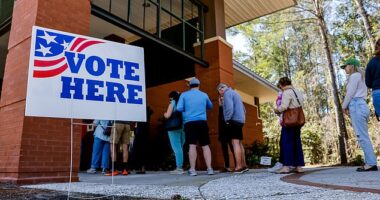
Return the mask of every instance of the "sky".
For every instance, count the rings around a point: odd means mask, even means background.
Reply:
[[[246,47],[246,46],[248,43],[248,42],[244,36],[240,34],[233,36],[230,33],[229,35],[227,30],[226,34],[227,42],[233,45],[233,51],[241,51],[245,53],[249,52],[248,51]]]

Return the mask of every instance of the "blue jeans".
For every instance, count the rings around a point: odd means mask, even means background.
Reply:
[[[182,168],[183,166],[183,159],[184,161],[183,154],[183,146],[185,142],[185,134],[183,130],[181,128],[180,130],[170,131],[168,131],[168,134],[171,146],[174,152],[176,161],[176,167],[178,168]]]
[[[374,153],[374,151],[368,132],[368,123],[370,112],[369,108],[364,98],[353,98],[350,103],[349,106],[350,117],[352,122],[352,125],[357,137],[359,143],[364,153],[365,159],[365,164],[372,166],[376,165],[377,164],[376,157]]]
[[[380,89],[378,90],[373,90],[372,93],[373,103],[375,110],[375,111],[380,118]]]
[[[102,168],[109,169],[110,148],[110,143],[107,141],[102,140],[96,137],[94,137],[94,141],[93,148],[92,157],[91,168],[92,168],[96,169],[100,167]]]
[[[301,127],[292,127],[294,128],[286,127],[282,127],[281,132],[280,144],[283,157],[283,165],[286,166],[303,166],[305,165],[304,161],[304,157],[302,148],[301,135]]]

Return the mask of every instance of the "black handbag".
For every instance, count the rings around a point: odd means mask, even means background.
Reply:
[[[178,111],[174,111],[171,115],[165,122],[165,129],[169,131],[174,130],[178,130],[182,128],[182,113]]]

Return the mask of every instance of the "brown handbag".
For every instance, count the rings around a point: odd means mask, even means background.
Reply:
[[[300,106],[301,107],[293,108],[289,108],[283,112],[283,123],[285,127],[302,127],[305,123],[305,118],[304,114],[303,109],[297,95],[293,89],[292,90],[294,93]]]

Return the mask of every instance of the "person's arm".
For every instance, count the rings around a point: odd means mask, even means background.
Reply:
[[[95,126],[95,127],[99,124],[99,120],[94,120],[93,122],[93,126]]]
[[[349,78],[346,90],[346,94],[343,102],[342,109],[348,109],[348,106],[350,102],[354,96],[358,86],[361,78],[361,74],[359,73],[353,73]]]
[[[184,94],[182,94],[179,99],[177,105],[177,111],[181,112],[185,112],[185,110],[183,98]]]
[[[168,107],[166,113],[165,111],[164,116],[166,119],[170,118],[171,114],[172,116],[173,109],[174,107],[173,102],[172,100]]]
[[[289,93],[289,91],[293,92],[289,89],[285,91],[284,91],[282,95],[281,103],[277,109],[278,112],[281,113],[288,109],[288,108],[290,104],[291,99],[292,99]]]
[[[232,119],[233,111],[233,102],[232,93],[225,93],[224,96],[223,110],[224,116],[226,122]]]
[[[211,101],[207,95],[206,109],[210,110],[211,109],[213,108],[213,105]]]
[[[371,71],[372,71],[371,68],[371,63],[370,61],[367,65],[365,73],[365,81],[366,85],[368,88],[372,88],[372,84],[373,82],[372,77],[373,75]]]

